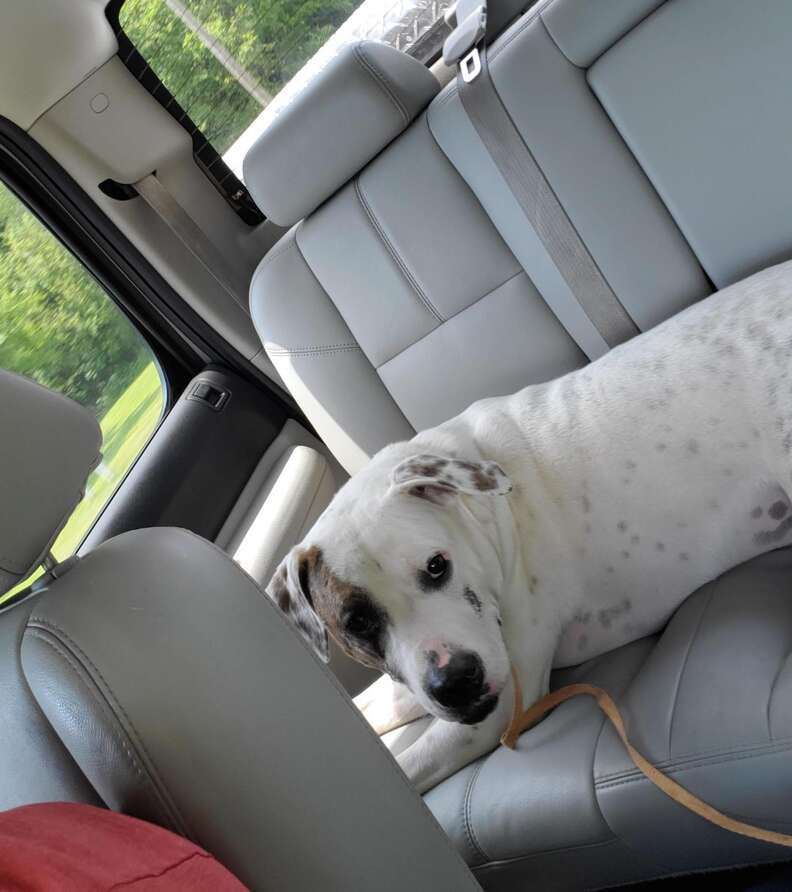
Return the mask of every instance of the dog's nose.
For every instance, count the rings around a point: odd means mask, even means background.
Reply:
[[[438,660],[430,660],[430,665],[426,675],[425,686],[428,694],[440,705],[451,710],[463,709],[479,699],[484,692],[484,668],[479,655],[469,651],[456,651],[442,666],[438,666]]]

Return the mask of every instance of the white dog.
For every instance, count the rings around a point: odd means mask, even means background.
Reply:
[[[546,693],[551,668],[575,664],[661,629],[681,602],[699,586],[742,561],[792,541],[792,459],[792,262],[764,271],[705,300],[579,371],[510,396],[479,401],[459,416],[404,443],[388,446],[343,487],[302,543],[282,563],[267,590],[320,652],[327,650],[326,628],[353,658],[389,674],[357,700],[380,733],[428,712],[438,719],[398,759],[418,789],[424,791],[495,746],[508,721],[512,702],[510,664],[518,671],[527,705]]]

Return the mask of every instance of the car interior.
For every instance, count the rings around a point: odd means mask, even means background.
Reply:
[[[330,664],[322,664],[263,590],[287,551],[302,539],[342,485],[381,448],[449,419],[480,398],[511,393],[579,368],[703,298],[792,255],[792,117],[785,112],[792,75],[792,4],[784,0],[498,0],[468,5],[426,0],[343,2],[256,0],[5,0],[0,9],[0,435],[0,809],[53,800],[94,804],[159,824],[203,846],[252,890],[591,890],[617,887],[751,889],[792,888],[789,851],[717,828],[669,800],[639,773],[593,701],[569,700],[521,736],[514,751],[499,747],[419,797],[392,758],[426,731],[427,717],[377,738],[350,700],[378,677],[331,644]],[[686,600],[663,631],[553,675],[552,687],[584,681],[606,688],[626,718],[633,742],[651,762],[707,802],[744,821],[792,833],[792,551],[782,547],[714,579]],[[207,137],[124,17],[134,5],[170,15],[256,107],[255,119],[228,144]],[[466,8],[487,17],[473,44],[486,52],[490,95],[539,170],[539,193],[521,196],[472,111],[463,72],[442,59],[442,42],[459,36]],[[209,23],[249,5],[283,12],[282,46],[304,6],[321,24],[279,96],[249,74],[273,46],[224,47]],[[560,212],[608,292],[593,310],[547,231]],[[186,72],[195,96],[210,88],[200,65]],[[150,53],[170,35],[150,20]],[[201,96],[210,117],[232,106]],[[112,342],[102,366],[89,357]],[[367,13],[380,31],[357,27]],[[622,325],[603,324],[609,306]]]

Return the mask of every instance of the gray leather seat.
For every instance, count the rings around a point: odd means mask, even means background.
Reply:
[[[560,276],[469,122],[453,82],[442,90],[393,50],[362,48],[368,64],[361,65],[354,50],[342,55],[253,149],[245,164],[245,180],[265,213],[291,230],[263,260],[251,284],[251,308],[264,347],[318,432],[351,473],[384,444],[445,420],[479,397],[509,392],[558,375],[598,355],[585,319],[554,301]],[[509,113],[611,288],[640,330],[646,330],[710,292],[792,254],[792,189],[788,175],[792,125],[779,92],[792,76],[792,5],[770,0],[760,14],[740,0],[544,0],[533,5],[489,46],[490,75]],[[571,701],[521,738],[517,753],[498,750],[427,793],[426,800],[486,889],[592,889],[639,879],[786,858],[787,852],[726,834],[692,817],[638,777],[592,703]],[[785,667],[792,625],[788,602],[790,552],[779,552],[737,569],[690,598],[661,636],[636,643],[555,679],[590,678],[617,696],[638,747],[704,799],[747,821],[788,830],[792,692]],[[395,750],[421,731],[420,724],[388,736]],[[289,198],[268,189],[272,181],[289,184]],[[515,15],[529,4],[509,4]]]
[[[451,892],[480,887],[340,686],[256,584],[216,546],[184,530],[162,528],[126,533],[55,569],[42,588],[0,610],[0,691],[2,695],[0,808],[55,799],[107,806],[163,825],[206,847],[251,889],[310,890],[434,888]],[[0,370],[0,492],[0,591],[7,591],[37,565],[82,494],[86,478],[99,459],[100,433],[95,419],[79,406],[25,379]]]

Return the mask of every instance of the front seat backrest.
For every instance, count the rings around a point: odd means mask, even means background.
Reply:
[[[159,528],[124,533],[61,569],[43,590],[0,613],[3,679],[0,745],[8,742],[8,726],[39,734],[31,755],[34,768],[54,754],[69,779],[58,782],[51,767],[45,769],[48,786],[30,784],[28,796],[11,773],[27,755],[18,739],[12,751],[3,744],[3,784],[15,784],[17,796],[5,796],[5,805],[48,799],[98,801],[91,787],[108,807],[172,828],[212,852],[251,889],[324,890],[430,888],[452,892],[480,888],[427,809],[335,679],[304,644],[298,633],[247,574],[214,545],[184,530]],[[3,432],[26,430],[17,440],[29,448],[5,453],[13,459],[0,466],[0,491],[20,502],[30,491],[43,505],[22,515],[37,538],[13,537],[8,585],[29,570],[25,564],[45,552],[98,459],[97,425],[82,409],[28,381],[3,374],[0,379]],[[29,691],[48,720],[44,721]]]
[[[83,495],[88,474],[100,461],[101,430],[93,415],[72,401],[8,371],[0,369],[0,538],[0,592],[6,591],[25,578],[40,564],[51,545]]]
[[[0,370],[0,596],[26,578],[38,566],[83,493],[89,472],[99,461],[100,432],[95,417],[75,403],[9,371]],[[0,748],[3,770],[0,779],[0,810],[40,801],[75,801],[100,804],[98,797],[61,743],[37,705],[21,672],[19,645],[35,596],[0,608]]]

